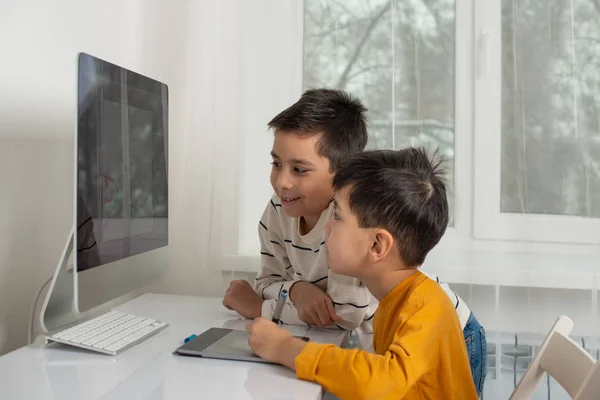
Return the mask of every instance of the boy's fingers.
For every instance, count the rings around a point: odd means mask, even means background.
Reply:
[[[298,315],[299,319],[308,324],[309,324],[308,318],[307,317],[304,312],[303,312],[299,310],[298,313]]]
[[[317,315],[313,315],[312,313],[307,312],[305,315],[306,323],[313,326],[317,326],[318,325],[317,320],[315,317]]]
[[[311,318],[316,326],[320,327],[322,324],[321,325],[321,320],[319,314],[318,305],[317,305],[313,303],[310,307],[310,312]]]
[[[315,313],[314,315],[309,315],[307,316],[308,322],[308,324],[313,326],[317,326],[319,325],[318,320],[318,318]]]
[[[319,326],[322,327],[331,325],[332,322],[330,320],[328,311],[326,305],[321,305],[323,306],[316,307],[316,311],[318,319],[320,323]]]
[[[325,301],[329,315],[332,321],[333,322],[337,322],[342,319],[341,318],[336,312],[332,300],[327,296]]]

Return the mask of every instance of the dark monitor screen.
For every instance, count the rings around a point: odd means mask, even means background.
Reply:
[[[76,269],[80,271],[116,261],[168,245],[168,87],[162,83],[83,53],[79,55],[78,82],[77,166]]]

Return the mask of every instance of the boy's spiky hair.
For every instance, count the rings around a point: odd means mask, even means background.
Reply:
[[[367,143],[366,109],[360,101],[345,91],[323,88],[307,90],[298,101],[272,119],[267,125],[277,133],[282,132],[290,132],[303,135],[323,134],[317,146],[318,153],[329,159],[331,171],[335,171],[343,160],[353,154],[363,151]]]
[[[422,264],[430,250],[439,242],[448,225],[449,213],[445,185],[444,170],[442,166],[444,160],[435,154],[430,158],[424,148],[406,148],[398,151],[388,150],[368,151],[352,156],[343,163],[337,171],[333,181],[334,189],[338,191],[347,187],[349,191],[349,205],[352,213],[356,215],[361,228],[383,228],[390,232],[398,244],[400,254],[407,267],[416,267]]]

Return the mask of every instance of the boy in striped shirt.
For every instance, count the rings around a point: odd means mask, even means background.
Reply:
[[[318,89],[305,92],[297,102],[271,120],[268,126],[274,130],[271,181],[275,194],[267,205],[258,227],[261,244],[261,270],[257,276],[253,287],[245,280],[232,281],[223,301],[225,306],[236,311],[246,318],[272,318],[279,292],[288,289],[289,297],[281,317],[282,322],[290,324],[304,324],[321,327],[334,327],[351,330],[361,326],[369,330],[378,304],[377,300],[358,278],[338,274],[329,268],[324,229],[333,212],[333,175],[341,163],[349,157],[363,151],[367,143],[366,110],[360,101],[339,90]],[[485,375],[486,344],[484,331],[466,305],[446,284],[443,288],[454,304],[464,334],[477,388],[482,388]]]

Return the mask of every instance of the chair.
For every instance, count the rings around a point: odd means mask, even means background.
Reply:
[[[544,340],[539,352],[532,361],[523,377],[511,396],[509,400],[526,400],[531,399],[543,377],[547,373],[554,378],[574,400],[591,400],[600,398],[600,365],[579,345],[569,336],[573,328],[573,323],[571,319],[565,316],[560,316]]]

